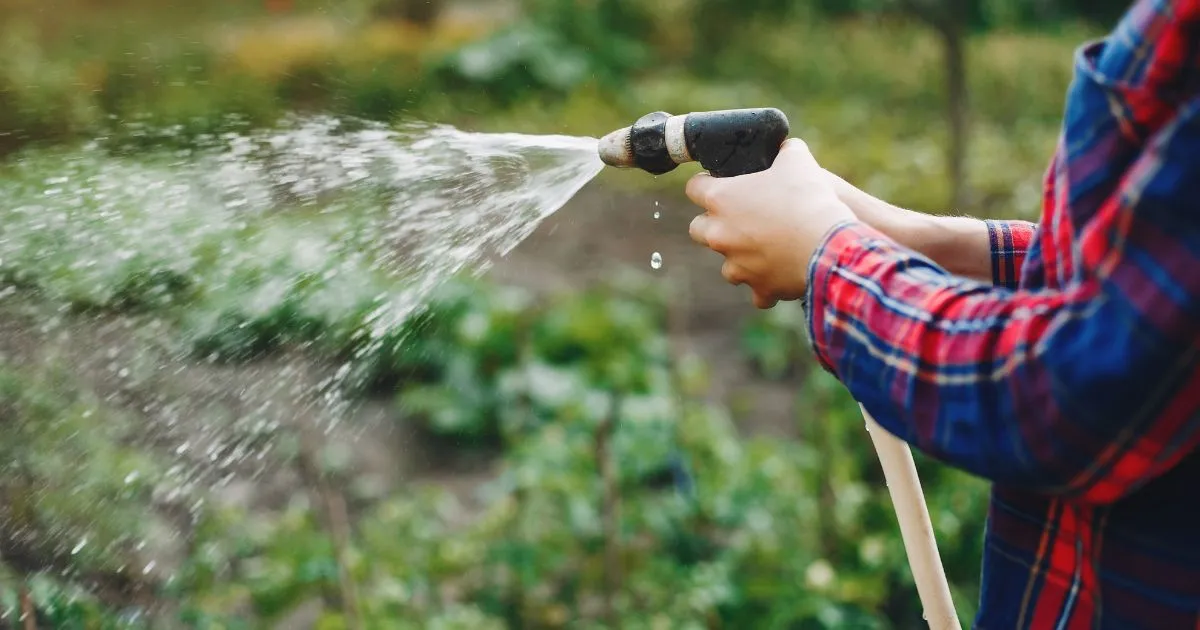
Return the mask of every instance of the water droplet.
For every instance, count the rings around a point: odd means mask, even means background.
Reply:
[[[661,268],[663,263],[661,254],[658,252],[654,252],[651,257],[650,264],[653,269],[657,269]]]
[[[71,551],[71,555],[77,555],[87,544],[87,538],[85,537],[79,541],[75,547]]]
[[[660,218],[660,214],[662,214],[658,211],[656,211],[653,213],[653,217],[656,221],[657,220]]]
[[[156,561],[150,561],[143,570],[143,574],[145,575],[149,574],[153,570],[156,565]]]
[[[127,474],[124,479],[124,483],[127,485],[132,483],[137,480],[140,476],[139,472],[135,470]]]

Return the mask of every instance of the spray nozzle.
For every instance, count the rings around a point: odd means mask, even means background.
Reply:
[[[699,112],[682,115],[654,112],[641,117],[632,125],[604,136],[599,143],[599,153],[602,161],[609,166],[640,169],[653,174],[664,174],[687,162],[698,162],[715,177],[731,177],[765,170],[771,166],[790,131],[787,118],[780,110],[773,108],[758,108]]]

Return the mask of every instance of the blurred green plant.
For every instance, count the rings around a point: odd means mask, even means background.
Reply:
[[[609,90],[615,90],[634,72],[651,62],[653,49],[648,37],[654,26],[645,3],[629,0],[523,0],[521,19],[482,40],[471,43],[448,56],[433,69],[449,89],[475,88],[502,106],[540,95],[564,96],[588,83],[595,82]]]
[[[136,601],[127,598],[153,591],[157,586],[135,563],[144,535],[155,517],[149,514],[155,479],[162,479],[162,463],[137,444],[142,428],[126,414],[78,387],[65,368],[50,366],[42,370],[18,369],[0,362],[0,467],[0,503],[4,505],[0,526],[0,604],[11,619],[22,609],[20,584],[35,604],[40,624],[51,627],[118,628],[127,603],[136,613]]]
[[[483,507],[473,511],[437,487],[421,488],[372,506],[355,527],[349,566],[361,596],[364,623],[371,627],[410,628],[461,617],[480,627],[601,627],[617,619],[624,627],[824,627],[920,628],[923,622],[885,486],[853,400],[824,372],[810,374],[800,391],[807,439],[803,444],[740,437],[725,410],[699,401],[707,385],[693,361],[670,363],[661,320],[661,297],[622,287],[604,287],[540,305],[518,307],[515,298],[494,298],[476,285],[438,314],[451,341],[440,378],[403,389],[398,402],[443,434],[478,440],[481,425],[491,425],[507,444],[499,477],[482,491]],[[337,587],[335,549],[303,506],[267,521],[231,512],[215,518],[177,589],[191,621],[222,625],[221,611],[231,607],[275,621]],[[921,459],[922,474],[947,567],[965,621],[973,614],[986,493],[984,484]],[[345,612],[326,604],[320,627],[346,627]],[[606,449],[600,442],[609,421],[613,432]],[[496,373],[479,369],[486,364],[510,366]],[[605,475],[605,457],[612,457],[613,471]]]
[[[205,510],[183,568],[159,595],[189,628],[239,628],[316,614],[316,627],[444,628],[567,627],[709,627],[920,628],[923,622],[886,490],[856,407],[839,385],[823,371],[808,369],[798,392],[803,443],[740,436],[726,409],[702,401],[708,387],[703,366],[690,357],[674,357],[664,332],[666,296],[645,285],[617,282],[539,302],[506,288],[465,281],[448,284],[423,315],[422,334],[408,339],[423,375],[405,380],[395,400],[402,415],[445,437],[477,442],[488,437],[504,444],[498,476],[480,489],[479,506],[469,506],[439,486],[413,487],[361,507],[344,542],[333,536],[316,499],[291,501],[281,512]],[[968,621],[974,608],[986,490],[984,484],[921,458],[919,464],[959,610]],[[47,452],[76,458],[50,430],[70,416],[71,402],[37,392],[72,392],[69,382],[41,390],[13,377],[0,390],[47,446],[24,441],[28,455],[45,464]],[[135,627],[115,608],[65,594],[76,588],[70,580],[57,587],[39,587],[32,599],[44,615],[70,619],[80,627]],[[747,335],[749,356],[762,360],[769,344],[801,352],[795,321],[783,315],[754,322]],[[79,479],[119,479],[132,463],[114,470],[73,471]],[[125,532],[123,521],[89,510],[86,518]],[[345,581],[352,581],[355,602],[345,601]],[[348,492],[353,479],[330,479]],[[58,431],[97,430],[86,423]],[[106,459],[102,452],[89,447],[86,457]],[[774,378],[793,378],[784,371],[767,369]],[[106,509],[126,504],[105,497]],[[57,482],[39,480],[45,493]],[[104,420],[105,431],[121,425]]]

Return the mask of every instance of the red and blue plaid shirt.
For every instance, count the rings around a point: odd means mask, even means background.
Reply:
[[[1059,146],[1047,174],[1041,222],[990,222],[994,282],[989,284],[955,276],[867,226],[851,222],[833,228],[810,264],[806,301],[810,340],[821,365],[839,378],[882,426],[923,452],[994,482],[983,562],[979,628],[1200,628],[1200,295],[1200,1],[1137,1],[1110,36],[1078,50]]]

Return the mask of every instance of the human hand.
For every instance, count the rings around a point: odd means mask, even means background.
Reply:
[[[772,308],[778,301],[798,299],[804,296],[809,261],[821,239],[835,224],[856,218],[848,206],[839,199],[833,183],[801,139],[788,139],[771,168],[765,171],[731,178],[715,178],[706,173],[697,174],[687,183],[687,197],[707,212],[693,219],[689,231],[693,240],[725,256],[721,276],[734,285],[747,284],[752,289],[754,305],[761,309]]]

